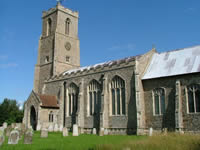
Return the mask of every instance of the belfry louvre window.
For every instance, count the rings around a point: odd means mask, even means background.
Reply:
[[[188,94],[188,107],[189,113],[193,113],[200,112],[200,85],[195,84],[193,85],[192,85],[187,88]]]
[[[68,35],[69,35],[70,29],[70,22],[71,22],[69,18],[67,18],[65,24],[65,34]]]
[[[49,18],[47,22],[47,36],[51,35],[52,25],[52,20]]]
[[[68,116],[72,116],[71,115],[76,113],[77,112],[78,104],[78,87],[73,83],[71,83],[68,89],[68,105],[67,103],[68,107],[67,106],[68,110]]]
[[[119,77],[117,76],[115,76],[111,82],[111,95],[112,99],[111,101],[112,105],[111,109],[112,107],[112,115],[125,115],[126,113],[126,102],[125,98],[126,100],[125,91],[125,81]]]
[[[53,122],[53,113],[52,110],[49,114],[49,122]]]
[[[165,113],[165,90],[162,88],[156,88],[158,89],[154,89],[153,92],[154,110],[154,115],[161,115]]]
[[[88,87],[88,91],[89,101],[88,100],[89,105],[88,114],[91,115],[95,115],[95,114],[100,112],[101,108],[101,90],[100,85],[96,80],[92,80]]]

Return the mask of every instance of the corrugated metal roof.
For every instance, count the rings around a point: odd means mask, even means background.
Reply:
[[[179,75],[185,74],[194,73],[200,72],[200,46],[193,46],[195,47],[186,48],[178,50],[171,51],[162,53],[156,53],[154,54],[145,74],[142,79],[145,80],[145,79],[149,79],[163,77]]]

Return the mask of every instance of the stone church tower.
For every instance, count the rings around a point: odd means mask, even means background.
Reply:
[[[80,50],[78,34],[78,22],[79,16],[78,12],[74,12],[69,9],[65,8],[58,3],[56,7],[49,10],[43,12],[42,19],[43,24],[42,29],[42,34],[39,41],[38,56],[37,63],[35,67],[34,84],[34,91],[39,94],[42,94],[42,90],[44,83],[44,81],[52,76],[58,75],[63,72],[71,69],[80,68]]]

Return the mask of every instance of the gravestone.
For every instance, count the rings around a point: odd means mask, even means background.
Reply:
[[[149,131],[149,136],[152,136],[153,134],[153,128],[150,128]]]
[[[31,130],[27,130],[24,135],[24,144],[32,144],[32,140],[33,132]]]
[[[46,129],[42,129],[41,132],[41,138],[47,138],[48,136],[48,130]]]
[[[12,130],[11,126],[8,126],[5,130],[5,134],[8,138]]]
[[[49,132],[53,132],[53,124],[50,124],[48,130]]]
[[[104,135],[108,135],[108,129],[105,129],[104,131]]]
[[[75,124],[73,126],[73,136],[78,136],[79,135],[78,130],[78,126],[79,125]]]
[[[63,128],[63,137],[69,136],[68,135],[68,129],[67,128]]]
[[[54,128],[54,132],[58,132],[59,131],[58,124],[55,124]]]
[[[63,132],[63,125],[60,125],[59,130],[61,132]]]
[[[0,127],[0,131],[4,132],[4,127]]]
[[[41,130],[41,125],[39,124],[37,124],[37,126],[36,130],[39,131]]]
[[[92,133],[94,135],[96,135],[96,128],[93,128]]]
[[[16,124],[14,123],[12,123],[11,126],[13,129],[15,128]]]
[[[14,131],[11,131],[8,141],[8,144],[18,144],[19,138],[19,132],[16,130],[12,130]]]
[[[5,121],[3,124],[4,129],[6,129],[8,125]]]
[[[104,128],[101,128],[99,132],[99,136],[104,136]]]
[[[166,129],[165,127],[163,130],[164,135],[167,135],[168,131],[167,127]]]
[[[3,143],[5,139],[4,137],[4,133],[1,129],[0,132],[0,148]]]

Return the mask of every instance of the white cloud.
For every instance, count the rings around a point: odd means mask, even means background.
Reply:
[[[20,110],[24,109],[23,108],[24,101],[18,101],[17,103],[19,107]]]
[[[8,56],[4,55],[0,55],[0,60],[4,60],[8,58]]]
[[[5,69],[9,68],[16,67],[19,65],[15,63],[8,63],[6,64],[0,64],[0,68]]]

